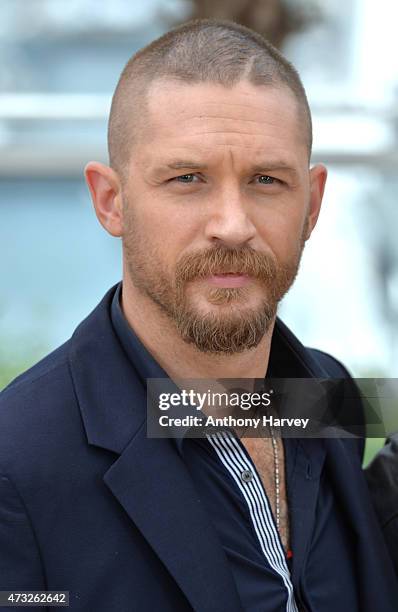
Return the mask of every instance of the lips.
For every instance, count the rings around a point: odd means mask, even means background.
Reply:
[[[247,285],[250,280],[249,275],[245,273],[235,272],[218,272],[213,274],[208,277],[208,282],[213,285],[226,288],[231,287],[241,287]]]
[[[237,275],[241,276],[246,275],[246,273],[239,271],[217,271],[212,274],[216,276],[231,275]]]

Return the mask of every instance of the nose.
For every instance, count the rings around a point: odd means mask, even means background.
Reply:
[[[231,187],[221,190],[209,203],[209,211],[205,231],[207,239],[212,242],[221,242],[230,247],[235,248],[248,243],[253,239],[256,233],[256,229],[250,218],[247,203],[245,204],[242,195],[237,187]]]

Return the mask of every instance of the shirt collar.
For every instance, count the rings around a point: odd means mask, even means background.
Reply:
[[[127,321],[122,311],[120,303],[122,284],[121,281],[118,285],[113,298],[111,308],[111,319],[116,333],[128,357],[135,369],[144,386],[146,387],[146,379],[151,378],[168,378],[167,374],[156,361],[139,339],[136,334]]]

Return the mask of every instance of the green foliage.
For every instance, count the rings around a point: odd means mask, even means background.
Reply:
[[[366,443],[365,450],[365,454],[363,463],[363,467],[366,467],[370,462],[378,451],[384,446],[385,440],[384,438],[367,438]]]

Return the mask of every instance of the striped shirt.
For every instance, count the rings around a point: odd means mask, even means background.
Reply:
[[[221,431],[207,436],[208,440],[214,449],[220,461],[231,476],[239,489],[247,505],[254,530],[266,562],[280,577],[286,590],[286,612],[297,612],[297,607],[294,598],[293,586],[290,577],[282,544],[272,514],[268,499],[256,470],[238,439],[230,431]]]

